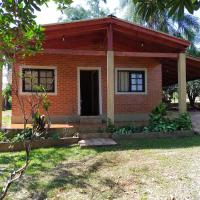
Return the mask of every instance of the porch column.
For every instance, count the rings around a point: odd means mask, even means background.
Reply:
[[[110,120],[111,120],[112,123],[114,123],[114,51],[107,51],[107,121]]]
[[[180,53],[178,59],[178,93],[179,109],[179,113],[182,113],[187,111],[186,96],[186,57],[185,53]]]
[[[0,128],[2,128],[2,108],[3,104],[2,91],[2,73],[3,69],[0,69]]]

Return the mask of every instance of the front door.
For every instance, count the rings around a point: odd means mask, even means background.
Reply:
[[[80,70],[80,112],[82,116],[92,116],[99,115],[99,71],[97,70]]]

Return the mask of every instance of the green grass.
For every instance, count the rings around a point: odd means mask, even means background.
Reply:
[[[81,149],[77,146],[62,148],[54,148],[33,150],[31,153],[31,162],[23,179],[13,185],[8,195],[8,199],[18,198],[19,199],[33,199],[37,198],[46,199],[94,199],[98,200],[107,199],[169,199],[172,197],[179,199],[183,199],[189,196],[192,199],[199,199],[198,192],[200,188],[199,182],[200,178],[200,158],[199,154],[200,150],[200,137],[194,136],[195,137],[177,139],[173,138],[169,139],[141,139],[129,141],[121,141],[118,146],[112,147],[104,147],[85,149]],[[16,153],[0,153],[0,186],[2,186],[3,181],[8,174],[9,170],[19,167],[24,163],[25,155],[23,151]]]

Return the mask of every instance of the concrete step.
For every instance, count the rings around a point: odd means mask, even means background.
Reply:
[[[81,116],[80,119],[80,125],[85,124],[102,124],[102,118],[98,116]]]
[[[111,134],[107,133],[92,132],[85,132],[83,133],[79,133],[79,138],[82,139],[99,138],[111,138]]]
[[[92,138],[90,139],[84,139],[79,141],[78,144],[79,144],[81,148],[88,147],[103,146],[110,146],[117,145],[117,144],[113,139],[109,138]]]
[[[106,128],[106,124],[100,123],[95,123],[89,124],[91,123],[86,124],[86,123],[84,124],[80,124],[79,127],[79,132],[82,133],[86,133],[101,132],[105,132]]]

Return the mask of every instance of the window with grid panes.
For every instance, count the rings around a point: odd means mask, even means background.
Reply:
[[[22,92],[36,92],[36,87],[38,86],[42,86],[45,88],[46,92],[55,92],[55,70],[53,69],[41,69],[27,68],[23,68],[22,71]]]

